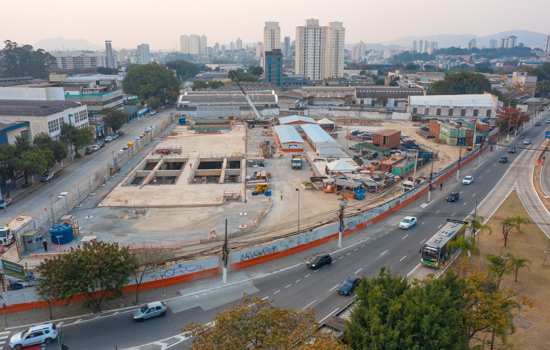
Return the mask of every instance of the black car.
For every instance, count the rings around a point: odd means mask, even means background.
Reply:
[[[503,164],[508,162],[508,157],[506,156],[501,156],[498,161],[499,163],[503,163]]]
[[[360,282],[360,278],[354,277],[350,277],[352,278],[348,278],[343,282],[338,290],[338,294],[345,296],[349,296],[353,294],[353,292]]]
[[[460,198],[459,192],[451,192],[447,197],[447,202],[457,202]]]
[[[508,149],[508,153],[512,154],[516,153],[516,147],[514,144],[512,147],[511,145]]]
[[[314,257],[311,261],[308,262],[308,267],[313,270],[315,270],[319,269],[323,266],[325,265],[329,265],[332,263],[332,259],[330,255],[328,254],[322,254],[324,255],[319,255]]]

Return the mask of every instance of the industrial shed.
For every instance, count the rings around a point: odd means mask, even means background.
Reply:
[[[276,140],[278,144],[281,151],[286,152],[304,152],[304,141],[293,125],[279,125],[274,127],[275,135],[276,133]]]
[[[291,116],[280,117],[278,118],[280,126],[281,125],[292,125],[311,124],[315,124],[316,122],[313,118],[297,115],[289,115]]]
[[[312,146],[319,157],[334,158],[348,157],[337,142],[324,130],[320,126],[316,124],[305,124],[300,126],[304,132],[306,136],[307,140]]]

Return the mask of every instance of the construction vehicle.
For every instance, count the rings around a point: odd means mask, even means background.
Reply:
[[[269,189],[269,184],[265,183],[257,183],[255,187],[255,192],[254,190],[253,195],[256,195],[266,193]]]
[[[18,236],[22,234],[36,229],[36,223],[33,218],[29,216],[20,215],[10,221],[6,226],[0,227],[0,245],[4,246],[8,246],[12,244]]]
[[[291,168],[294,170],[301,170],[303,167],[303,160],[301,156],[296,155],[292,157],[291,162]]]

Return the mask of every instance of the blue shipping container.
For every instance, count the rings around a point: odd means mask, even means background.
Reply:
[[[56,224],[49,230],[51,241],[56,244],[61,244],[59,245],[70,243],[74,239],[72,226],[68,224]]]

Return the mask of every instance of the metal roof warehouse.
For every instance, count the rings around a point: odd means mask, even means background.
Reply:
[[[303,151],[303,147],[304,141],[294,126],[290,125],[279,125],[273,127],[280,147],[282,151]]]
[[[309,142],[315,150],[317,154],[321,157],[334,158],[346,157],[347,155],[342,150],[339,144],[324,130],[320,126],[316,124],[304,124],[300,126],[304,132]]]

